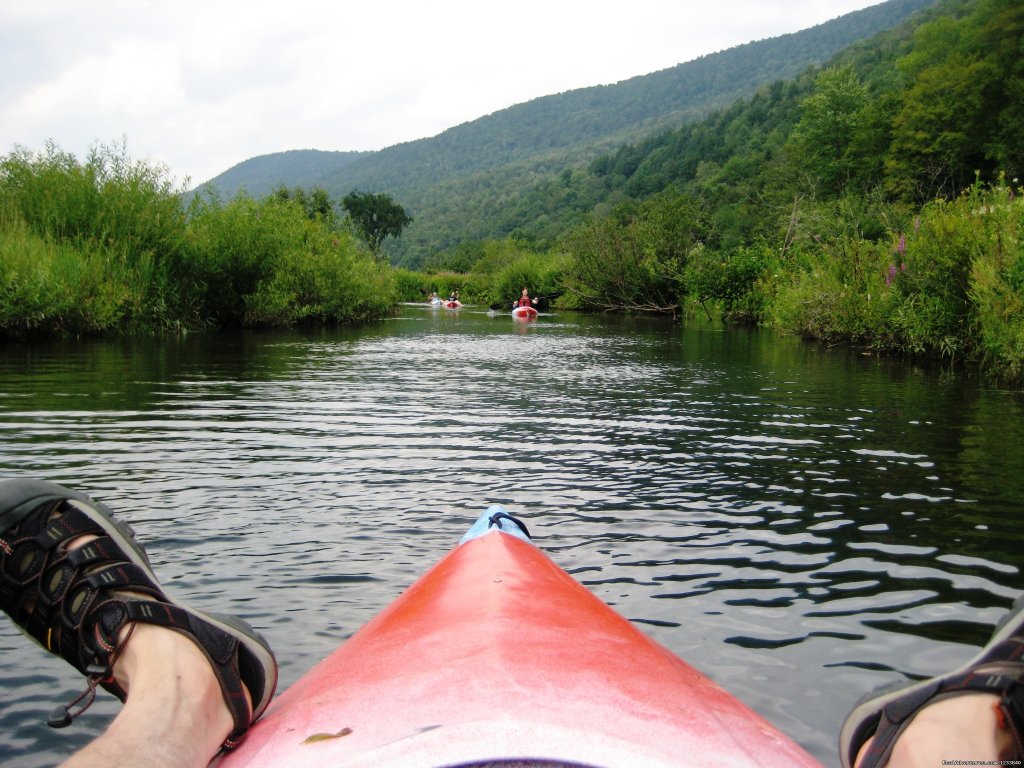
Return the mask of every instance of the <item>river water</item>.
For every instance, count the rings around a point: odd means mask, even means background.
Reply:
[[[176,341],[132,340],[10,344],[0,347],[0,476],[39,476],[72,485],[106,502],[135,527],[168,590],[202,608],[242,615],[262,631],[278,652],[285,687],[369,619],[449,549],[486,505],[499,502],[526,521],[538,544],[603,600],[757,710],[828,765],[836,763],[836,733],[853,701],[880,683],[941,673],[973,654],[1023,587],[1024,400],[957,375],[747,329],[649,319],[553,314],[526,324],[469,307],[457,312],[406,305],[393,320],[366,328],[195,336]],[[83,687],[70,668],[31,645],[6,620],[0,620],[0,763],[29,767],[51,765],[101,731],[118,707],[107,693],[67,731],[48,730],[45,716]]]

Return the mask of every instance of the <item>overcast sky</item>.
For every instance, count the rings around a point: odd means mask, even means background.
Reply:
[[[592,85],[614,83],[744,43],[797,31],[879,2],[874,0],[525,0],[501,4],[484,0],[174,0],[1,0],[0,19],[0,155],[19,145],[38,152],[48,139],[82,159],[92,145],[126,142],[131,158],[166,165],[171,176],[198,184],[250,157],[288,149],[371,150],[439,133],[447,128],[536,97]]]

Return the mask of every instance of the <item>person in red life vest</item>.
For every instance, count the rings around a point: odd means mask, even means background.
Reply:
[[[524,307],[528,307],[534,304],[538,301],[535,299],[530,299],[527,288],[524,288],[521,296],[517,303],[513,306]]]

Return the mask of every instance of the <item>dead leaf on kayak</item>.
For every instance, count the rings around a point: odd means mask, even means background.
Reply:
[[[353,733],[352,728],[346,727],[340,730],[336,733],[316,733],[309,736],[303,740],[303,744],[316,742],[343,737]]]

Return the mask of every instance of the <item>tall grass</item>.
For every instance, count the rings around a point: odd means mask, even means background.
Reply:
[[[298,202],[273,198],[257,202],[242,195],[224,204],[213,197],[194,201],[188,212],[182,206],[182,191],[173,189],[164,168],[131,161],[122,147],[96,147],[83,163],[51,144],[39,155],[19,149],[0,160],[0,334],[130,332],[190,329],[213,326],[257,326],[317,322],[350,322],[388,315],[398,298],[391,269],[376,262],[365,247],[321,218],[311,218]]]
[[[885,215],[887,229],[876,237],[805,237],[797,250],[797,263],[781,275],[768,302],[767,320],[781,328],[811,337],[858,342],[880,349],[954,360],[975,360],[1012,382],[1024,382],[1024,244],[1020,241],[1024,222],[1024,199],[1003,182],[992,186],[976,184],[952,201],[935,200],[914,214]]]

